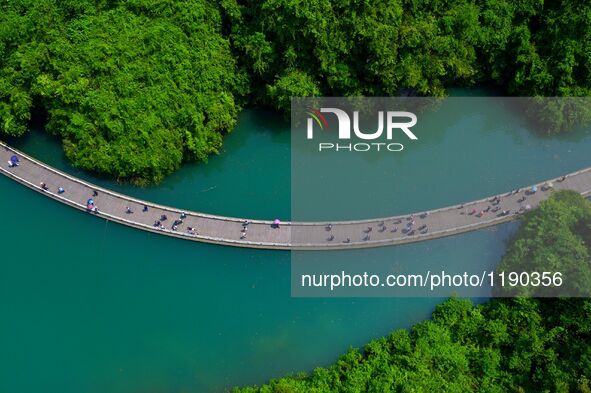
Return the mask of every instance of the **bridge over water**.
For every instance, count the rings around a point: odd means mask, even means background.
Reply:
[[[554,179],[497,196],[497,201],[491,197],[459,205],[409,215],[349,221],[328,222],[281,222],[279,226],[274,225],[272,220],[252,220],[245,218],[227,217],[189,211],[160,205],[128,196],[94,185],[53,168],[0,142],[0,173],[46,196],[97,217],[116,222],[142,230],[189,240],[241,247],[293,250],[323,250],[373,247],[408,243],[438,238],[485,228],[517,219],[527,209],[534,208],[555,189],[568,189],[576,191],[586,197],[591,195],[591,167]],[[91,197],[99,213],[93,213],[88,209],[87,202]],[[18,166],[9,167],[8,163],[15,154],[20,161]],[[539,190],[533,194],[528,192],[534,185]],[[64,189],[64,193],[57,193],[60,187]],[[174,227],[173,222],[183,219]],[[159,219],[161,225],[154,225]],[[168,218],[161,221],[163,215]],[[133,213],[127,211],[128,206]]]

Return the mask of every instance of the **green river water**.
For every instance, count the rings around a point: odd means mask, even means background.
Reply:
[[[260,383],[272,377],[329,364],[344,351],[397,328],[405,328],[428,317],[438,299],[303,299],[290,297],[290,254],[286,252],[240,249],[189,242],[143,232],[97,219],[55,202],[0,176],[0,212],[2,219],[0,266],[0,393],[80,393],[222,392],[236,385]],[[400,203],[392,213],[424,210],[501,192],[591,165],[591,132],[544,139],[523,129],[495,131],[472,124],[468,115],[438,137],[426,141],[422,152],[430,158],[400,160]],[[39,131],[17,142],[17,147],[57,167],[111,188],[156,202],[204,212],[258,218],[290,217],[290,126],[271,112],[248,110],[242,113],[238,127],[226,138],[222,153],[207,164],[187,164],[157,187],[137,188],[91,177],[68,166],[57,142]],[[505,240],[516,227],[511,225],[428,242],[397,247],[391,250],[401,264],[423,262],[493,266],[503,253]],[[433,162],[446,162],[434,169]],[[477,182],[464,181],[477,175]]]

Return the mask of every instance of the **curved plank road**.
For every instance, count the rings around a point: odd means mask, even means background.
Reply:
[[[549,197],[552,189],[540,184],[536,193],[529,194],[530,186],[520,191],[516,190],[500,196],[498,201],[488,198],[460,205],[404,216],[351,221],[333,222],[330,226],[325,222],[282,222],[278,228],[272,227],[272,221],[248,220],[187,211],[182,221],[173,229],[173,222],[181,218],[182,210],[164,206],[126,196],[91,184],[50,167],[0,142],[0,172],[26,186],[47,196],[93,215],[143,230],[190,240],[242,247],[293,250],[324,250],[373,247],[414,242],[447,236],[492,226],[518,218],[528,205],[532,208],[538,205],[540,201]],[[591,167],[552,180],[554,189],[572,189],[586,196],[591,195]],[[91,197],[99,210],[96,214],[88,212],[86,202]],[[19,158],[19,165],[10,167],[9,162],[13,154]],[[168,217],[159,227],[155,223],[163,214]],[[59,186],[66,190],[61,194],[57,192]],[[134,213],[126,212],[128,206]],[[245,229],[245,221],[249,222]],[[148,211],[143,211],[145,205]]]

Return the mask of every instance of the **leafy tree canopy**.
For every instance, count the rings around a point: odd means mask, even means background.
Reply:
[[[0,16],[0,24],[9,31],[2,37],[12,37],[12,30],[22,33],[22,41],[8,48],[8,54],[1,59],[0,89],[0,115],[3,133],[19,136],[24,133],[34,105],[40,105],[48,116],[47,129],[63,139],[65,152],[74,164],[82,168],[123,178],[141,181],[157,181],[177,168],[184,159],[206,160],[208,155],[219,151],[223,132],[231,130],[235,123],[238,110],[234,97],[237,81],[236,66],[228,40],[221,35],[221,19],[217,7],[204,0],[124,2],[116,6],[99,6],[70,2],[22,2],[25,16],[10,2],[14,14]]]

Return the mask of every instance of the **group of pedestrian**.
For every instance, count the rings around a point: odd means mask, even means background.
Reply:
[[[41,182],[40,184],[40,188],[44,191],[49,191],[49,187],[48,186],[45,182]],[[65,191],[65,189],[61,186],[57,188],[57,193],[59,194],[63,194]]]
[[[87,211],[95,214],[99,214],[99,210],[95,203],[95,202],[94,198],[98,197],[98,193],[95,189],[92,194],[92,197],[87,200]]]
[[[178,231],[180,226],[184,223],[184,219],[186,219],[187,215],[185,212],[181,212],[179,218],[174,220],[171,225],[170,230],[174,231]],[[167,214],[161,214],[160,218],[154,221],[153,226],[158,228],[165,231],[166,228],[163,223],[168,220]],[[192,235],[196,235],[196,228],[188,226],[186,229],[187,234]],[[147,206],[144,206],[144,211],[148,211]]]
[[[8,160],[8,164],[9,168],[18,167],[20,164],[20,160],[17,155],[13,155],[12,157],[11,155],[9,162]]]
[[[240,238],[242,240],[247,238],[248,228],[250,224],[250,221],[246,220],[245,219],[242,223],[242,226]]]
[[[408,236],[416,235],[416,233],[425,234],[428,232],[428,227],[426,223],[423,223],[422,225],[415,229],[416,221],[414,215],[411,215],[406,218],[406,223],[402,229],[402,233]],[[361,241],[371,241],[371,235],[374,230],[374,226],[368,226],[362,230],[362,234]],[[336,238],[332,232],[333,226],[330,222],[324,226],[327,232],[331,232],[325,241],[332,241]],[[382,233],[388,231],[388,226],[384,220],[377,223],[377,232]],[[402,219],[397,219],[393,221],[393,226],[389,233],[394,233],[398,232],[398,225],[402,223]],[[420,213],[420,219],[425,219],[429,216],[429,212]],[[342,243],[350,243],[351,239],[348,236]]]

